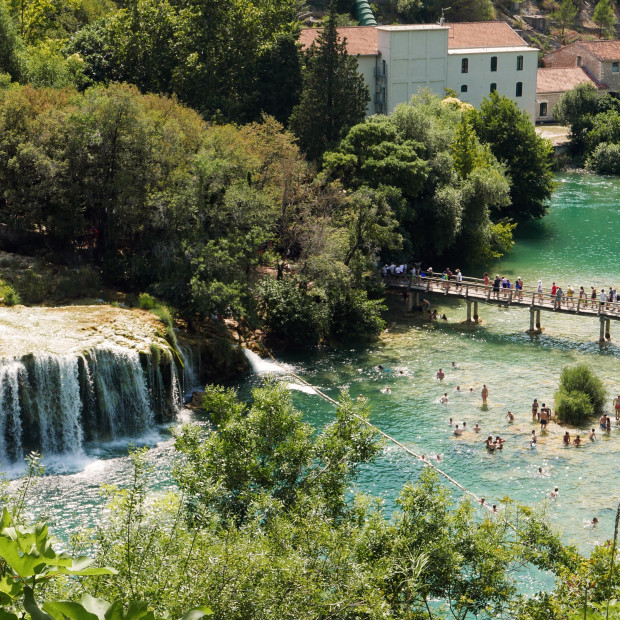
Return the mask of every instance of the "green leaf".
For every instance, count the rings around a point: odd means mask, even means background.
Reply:
[[[206,615],[211,615],[214,613],[209,607],[204,606],[200,607],[194,608],[185,613],[180,620],[197,620],[202,617]]]
[[[0,609],[0,620],[19,620],[17,615],[14,614],[10,612],[8,612],[2,609]]]
[[[43,609],[47,612],[56,620],[101,620],[98,616],[86,610],[82,604],[80,603],[69,601],[58,601],[54,602],[47,602],[43,605]]]
[[[41,610],[38,606],[34,598],[34,594],[32,588],[28,587],[24,587],[24,607],[26,611],[30,614],[32,620],[58,620],[51,616]]]

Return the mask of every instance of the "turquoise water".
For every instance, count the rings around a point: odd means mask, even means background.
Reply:
[[[361,394],[370,399],[373,423],[419,453],[442,456],[441,468],[488,502],[500,504],[506,495],[530,505],[547,505],[551,522],[562,528],[564,541],[577,543],[584,552],[613,535],[613,521],[620,494],[620,473],[615,463],[620,444],[620,426],[593,444],[586,439],[580,448],[562,446],[563,428],[553,424],[532,450],[528,440],[532,429],[531,404],[534,398],[551,405],[562,367],[570,363],[588,362],[609,389],[609,405],[620,389],[620,322],[612,322],[612,343],[601,348],[598,344],[598,319],[543,313],[544,334],[532,339],[525,332],[530,322],[527,309],[480,306],[481,326],[465,327],[465,302],[431,299],[450,320],[432,325],[400,314],[398,297],[392,323],[380,342],[280,358],[297,373],[335,398],[345,388],[355,397]],[[541,278],[547,287],[554,280],[563,286],[620,285],[620,272],[616,249],[620,235],[619,180],[576,174],[558,176],[558,187],[548,217],[520,229],[513,253],[494,264],[480,267],[479,274],[464,269],[467,275],[481,275],[482,270],[524,279],[527,287]],[[61,463],[52,462],[51,475],[40,481],[29,506],[34,514],[44,509],[62,531],[69,533],[82,523],[93,523],[102,513],[98,484],[127,481],[129,467],[123,446],[90,446],[83,458],[67,463],[69,473],[62,473]],[[395,446],[387,446],[377,462],[364,468],[354,489],[382,497],[389,512],[402,486],[419,475],[421,464]],[[170,438],[163,432],[143,441],[153,447],[150,453],[160,487],[168,487],[172,450]],[[294,402],[317,428],[333,418],[333,407],[317,396],[293,391]],[[482,447],[487,434],[501,434],[507,441],[503,452],[491,454]],[[455,437],[448,418],[471,427],[478,421],[483,431]],[[248,376],[236,384],[243,395],[258,382],[257,376]],[[489,387],[489,407],[482,410],[480,394],[483,382]],[[597,529],[585,527],[595,515],[601,523]],[[434,377],[441,366],[447,375],[441,383]],[[558,500],[549,499],[555,485],[560,488]],[[511,425],[505,416],[510,409],[517,418]],[[442,405],[438,399],[447,391],[450,403]],[[457,384],[467,392],[472,387],[473,393],[455,394]],[[388,385],[393,393],[380,393]]]

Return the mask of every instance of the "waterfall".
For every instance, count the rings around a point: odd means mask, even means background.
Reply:
[[[270,361],[264,359],[249,349],[242,349],[254,372],[258,374],[265,374],[269,373],[276,374],[280,374],[288,372],[280,366]]]
[[[118,346],[101,346],[75,355],[31,354],[18,358],[0,358],[0,465],[21,460],[25,451],[38,450],[44,454],[81,453],[85,441],[117,439],[121,437],[141,435],[155,424],[173,418],[180,405],[180,390],[178,373],[169,350],[152,347],[148,353]]]

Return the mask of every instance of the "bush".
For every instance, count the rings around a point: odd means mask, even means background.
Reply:
[[[100,290],[101,283],[98,273],[90,266],[86,266],[71,270],[59,277],[53,297],[57,300],[68,298],[91,297],[97,296]]]
[[[594,413],[594,407],[587,394],[583,392],[575,391],[568,392],[558,391],[555,397],[558,419],[562,422],[566,422],[577,425],[584,423],[592,417]]]
[[[586,364],[564,368],[561,375],[559,389],[556,395],[556,404],[560,421],[579,424],[592,416],[601,414],[607,397],[606,391],[601,381]]]
[[[586,168],[599,174],[610,175],[616,175],[620,174],[620,144],[599,143],[587,159],[586,164]]]
[[[158,304],[157,300],[154,297],[147,293],[140,293],[138,298],[139,308],[146,310],[151,310],[157,306]]]
[[[4,298],[4,302],[6,306],[12,306],[22,303],[19,295],[12,287],[8,287],[5,293]]]

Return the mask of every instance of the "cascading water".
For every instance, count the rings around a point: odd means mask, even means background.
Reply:
[[[286,370],[274,363],[264,359],[249,349],[242,349],[253,370],[256,374],[267,374],[265,373],[279,374],[286,373]]]
[[[101,346],[83,353],[73,355],[31,354],[18,358],[0,358],[0,464],[22,459],[24,451],[39,449],[43,454],[66,453],[80,453],[84,440],[103,440],[142,434],[155,424],[172,418],[180,405],[178,374],[169,351],[156,347],[147,353],[117,346]]]

